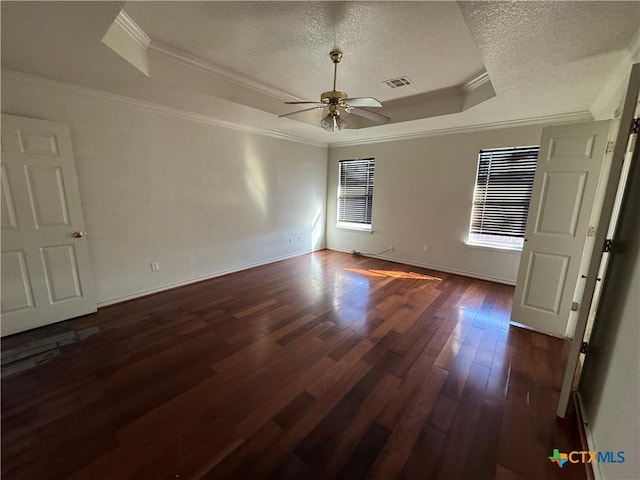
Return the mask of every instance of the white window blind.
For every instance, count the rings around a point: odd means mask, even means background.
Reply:
[[[344,160],[339,162],[338,210],[338,227],[353,228],[367,230],[371,229],[372,210],[374,183],[375,159],[369,157],[368,159]]]
[[[534,179],[539,147],[533,146],[484,150],[480,150],[469,237],[470,243],[485,244],[506,247],[522,248]]]

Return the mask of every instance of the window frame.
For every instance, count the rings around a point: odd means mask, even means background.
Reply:
[[[345,229],[368,232],[372,232],[373,207],[373,203],[375,176],[375,157],[369,157],[367,158],[339,160],[338,165],[338,177],[336,211],[336,227]],[[347,212],[344,206],[344,199],[356,199],[365,197],[363,208],[357,206]],[[347,166],[351,166],[355,176],[350,183],[346,180],[348,173],[342,170]],[[365,193],[355,194],[355,192],[345,195],[344,190],[350,187],[355,190],[364,188]],[[362,221],[351,221],[361,213],[363,216]],[[365,183],[358,185],[358,180],[365,180]],[[366,170],[364,175],[356,169]],[[362,208],[362,212],[357,211],[359,207]],[[347,183],[343,183],[343,178]],[[348,212],[349,216],[345,217]]]
[[[528,146],[507,147],[483,149],[479,150],[468,234],[466,243],[470,246],[522,252],[539,152],[539,145]],[[512,172],[513,164],[520,162],[519,168]]]

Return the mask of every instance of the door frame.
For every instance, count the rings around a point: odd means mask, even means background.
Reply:
[[[579,302],[581,306],[576,323],[576,327],[570,348],[557,407],[556,412],[557,417],[564,418],[573,388],[574,380],[590,311],[591,302],[593,298],[605,242],[612,216],[619,183],[627,147],[627,142],[634,116],[640,92],[640,63],[636,63],[632,67],[625,99],[619,128],[614,148],[609,176],[607,180],[599,223],[596,233],[593,248],[586,275],[585,287]]]

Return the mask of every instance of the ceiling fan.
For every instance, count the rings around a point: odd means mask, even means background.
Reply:
[[[280,115],[278,117],[284,117],[307,111],[322,109],[327,109],[327,114],[322,118],[321,125],[325,130],[330,131],[341,130],[345,128],[346,124],[345,120],[339,116],[341,112],[351,113],[371,120],[381,124],[385,124],[389,122],[390,118],[386,116],[366,110],[361,107],[382,107],[382,104],[376,99],[372,97],[363,97],[349,98],[346,92],[336,91],[337,66],[344,54],[338,49],[330,51],[329,56],[334,65],[334,69],[333,90],[322,93],[320,97],[320,102],[302,101],[285,102],[286,104],[299,105],[316,105],[312,107]]]

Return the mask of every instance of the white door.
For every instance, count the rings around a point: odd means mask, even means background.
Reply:
[[[564,336],[566,329],[586,238],[588,233],[590,217],[609,135],[610,121],[552,127],[548,127],[543,130],[525,237],[514,297],[511,320],[531,327],[538,330]]]
[[[96,311],[96,305],[84,226],[69,129],[67,125],[7,115],[2,115],[1,212],[2,249],[1,254],[1,332],[2,336],[30,329]]]

